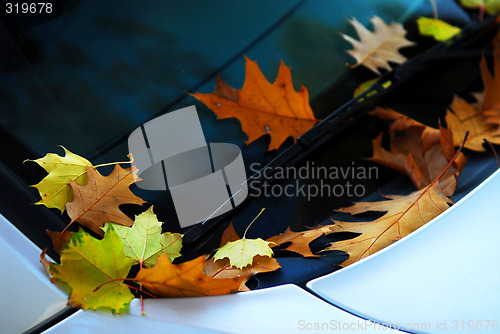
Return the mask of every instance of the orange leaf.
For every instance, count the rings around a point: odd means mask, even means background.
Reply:
[[[337,227],[333,225],[329,225],[325,226],[321,226],[317,228],[299,232],[292,232],[289,227],[285,232],[278,235],[272,237],[266,240],[267,241],[276,243],[277,244],[270,247],[274,247],[288,243],[290,243],[284,250],[298,253],[305,257],[317,257],[318,255],[313,254],[309,246],[309,243],[320,236],[325,235],[336,232]]]
[[[98,234],[103,235],[103,231],[101,228],[105,222],[112,222],[130,227],[134,222],[119,209],[119,205],[127,203],[143,204],[145,202],[130,191],[129,186],[135,182],[133,173],[130,168],[124,169],[117,164],[113,171],[107,176],[103,176],[91,167],[87,167],[87,173],[88,179],[86,184],[82,186],[72,180],[70,183],[73,191],[74,197],[73,201],[66,204],[68,214],[72,220],[70,224],[76,221],[88,227]]]
[[[158,297],[191,297],[229,294],[237,292],[244,277],[225,279],[212,278],[204,273],[204,268],[207,262],[203,255],[190,261],[179,264],[172,264],[165,252],[157,260],[156,265],[150,268],[144,268],[140,270],[135,278],[135,280],[143,285],[154,294]]]
[[[204,272],[209,276],[218,279],[223,279],[243,277],[243,279],[239,288],[239,291],[249,291],[249,288],[245,284],[251,277],[258,273],[271,272],[281,268],[281,267],[276,259],[271,257],[256,255],[251,266],[248,266],[242,269],[238,269],[230,265],[229,259],[225,258],[220,260],[214,261],[214,259],[207,261],[204,267]]]
[[[236,232],[233,225],[233,223],[232,221],[223,233],[220,244],[220,248],[229,242],[232,242],[240,239],[240,238]]]
[[[486,63],[486,59],[483,57],[480,62],[480,66],[483,82],[485,89],[484,99],[483,104],[483,111],[489,111],[491,114],[497,116],[493,119],[495,119],[494,124],[499,124],[500,112],[500,81],[496,79],[500,78],[500,51],[497,47],[493,53],[494,59],[494,75],[491,74]]]
[[[309,97],[307,89],[303,86],[297,93],[293,86],[290,69],[282,62],[276,79],[273,84],[269,83],[263,75],[256,62],[246,57],[246,78],[242,89],[238,90],[227,85],[222,79],[218,78],[214,92],[210,94],[196,93],[192,95],[216,113],[220,119],[235,117],[239,119],[242,125],[242,129],[248,136],[250,142],[267,133],[271,134],[271,141],[269,149],[277,149],[287,137],[292,136],[296,138],[311,128],[318,122],[315,118],[309,103]]]
[[[450,131],[444,128],[436,129],[429,127],[395,111],[390,109],[377,108],[370,113],[391,122],[389,130],[390,138],[390,150],[386,150],[382,145],[382,134],[373,140],[373,155],[370,160],[387,166],[408,175],[417,188],[421,189],[429,185],[441,172],[448,164],[455,152]],[[466,159],[464,155],[460,155],[449,170],[440,178],[439,182],[445,195],[450,196],[454,193],[456,185],[456,179],[464,165]],[[454,129],[449,123],[449,128]]]
[[[66,245],[71,235],[71,232],[67,231],[63,232],[58,232],[54,231],[46,230],[47,234],[51,237],[54,251],[58,253],[61,253],[61,251]]]
[[[497,125],[492,124],[494,121],[493,109],[489,109],[488,112],[479,112],[464,100],[455,96],[446,115],[446,120],[448,127],[453,131],[453,141],[455,146],[459,145],[466,131],[469,131],[469,137],[465,145],[466,148],[475,151],[484,151],[483,142],[483,138],[495,144],[500,144],[500,132]]]

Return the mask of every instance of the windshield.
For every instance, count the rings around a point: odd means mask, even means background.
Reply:
[[[2,179],[5,185],[2,213],[42,248],[51,243],[43,231],[48,228],[61,230],[68,218],[50,209],[32,206],[38,199],[36,191],[27,187],[37,182],[44,171],[22,163],[26,159],[40,158],[50,151],[62,154],[61,145],[97,164],[125,160],[128,153],[127,140],[132,131],[159,115],[195,104],[207,142],[234,143],[242,149],[248,177],[280,152],[266,150],[269,139],[265,136],[250,144],[237,118],[218,120],[213,112],[187,93],[212,93],[218,75],[232,87],[242,87],[245,76],[245,55],[256,61],[268,80],[274,81],[281,61],[291,68],[294,87],[307,86],[314,116],[320,120],[351,99],[355,87],[374,75],[365,69],[351,70],[345,63],[355,63],[345,51],[351,46],[340,34],[356,35],[347,19],[354,18],[366,25],[374,14],[389,22],[407,22],[411,18],[433,15],[430,2],[422,0],[346,1],[262,1],[240,2],[229,1],[203,2],[185,1],[115,2],[67,0],[55,3],[54,13],[38,21],[31,21],[21,15],[2,17],[0,61],[0,116]],[[348,194],[346,186],[341,196],[321,196],[312,200],[308,194],[296,196],[268,196],[239,213],[234,219],[237,231],[241,233],[262,206],[268,209],[249,236],[266,238],[282,232],[289,226],[294,230],[330,222],[333,210],[359,199],[379,196],[379,187],[395,177],[395,173],[377,166],[366,179],[360,181],[364,191]],[[330,143],[297,165],[311,171],[321,167],[344,168],[344,181],[349,183],[349,167],[372,168],[374,164],[363,159],[371,155],[371,141],[380,131],[376,121],[370,120],[350,128],[341,139]],[[457,84],[439,96],[430,95],[431,85],[424,92],[408,90],[392,94],[392,106],[405,105],[404,111],[436,125],[433,108],[444,110],[457,86],[463,85],[469,77],[449,78],[452,69],[443,69],[442,77]],[[140,196],[154,204],[163,220],[176,220],[171,201],[163,193],[143,191]],[[452,23],[463,27],[471,18],[453,1],[440,1],[440,16]],[[411,57],[433,44],[424,38],[418,46],[401,52]],[[404,184],[387,186],[391,193],[412,187],[403,176],[396,178]],[[296,176],[284,171],[282,181],[300,189],[302,183],[295,183]],[[300,182],[320,184],[323,178],[311,176]],[[343,254],[323,261],[341,263]],[[478,55],[462,66],[477,66]],[[319,273],[332,271],[329,265],[321,267]],[[416,31],[409,26],[409,36],[416,39]],[[332,187],[339,181],[332,177],[329,181]],[[131,208],[127,213],[131,216],[137,212]],[[479,78],[477,70],[469,76]],[[282,147],[288,147],[292,141],[288,140]]]

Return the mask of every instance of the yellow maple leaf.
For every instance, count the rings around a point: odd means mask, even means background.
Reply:
[[[65,156],[59,156],[58,154],[48,153],[45,157],[34,160],[26,160],[36,162],[49,173],[44,179],[33,187],[37,188],[41,196],[41,200],[35,204],[42,204],[50,208],[57,208],[63,213],[65,209],[65,205],[73,200],[73,193],[70,184],[73,181],[80,185],[85,185],[87,181],[87,167],[92,167],[92,164],[86,159],[73,153],[61,146],[65,152]]]
[[[232,242],[229,242],[218,250],[214,256],[214,260],[228,258],[232,266],[241,269],[252,264],[254,257],[258,255],[272,257],[273,252],[269,245],[273,243],[260,238],[254,239],[249,239],[243,238]]]

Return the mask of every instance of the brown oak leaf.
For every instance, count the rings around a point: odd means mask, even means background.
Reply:
[[[360,233],[358,237],[333,243],[323,251],[332,250],[340,250],[350,254],[349,258],[342,264],[346,266],[362,259],[388,246],[422,226],[449,208],[452,201],[442,193],[440,188],[436,183],[411,194],[400,196],[386,196],[388,200],[376,202],[359,202],[350,207],[339,209],[338,211],[349,213],[353,215],[370,211],[386,212],[383,216],[373,221],[357,222],[334,221],[337,232],[347,232]]]
[[[456,133],[452,133],[453,126],[448,123],[448,129],[442,127],[438,130],[418,122],[391,109],[386,109],[378,107],[371,114],[390,122],[389,131],[390,139],[389,151],[382,146],[382,134],[373,140],[373,155],[369,160],[382,164],[408,175],[417,188],[421,189],[429,185],[444,169],[455,154],[454,142]],[[440,178],[439,183],[445,195],[450,196],[454,193],[456,186],[456,180],[466,161],[465,155],[460,153],[459,157],[454,161],[451,168]],[[464,131],[460,140],[459,144],[463,139]]]
[[[312,253],[308,243],[323,235],[327,235],[336,232],[336,227],[333,225],[328,225],[324,226],[320,226],[309,230],[297,232],[292,232],[289,227],[285,232],[267,239],[269,241],[277,244],[270,247],[276,247],[284,244],[291,243],[283,250],[294,252],[300,254],[305,257],[315,257],[319,256]]]

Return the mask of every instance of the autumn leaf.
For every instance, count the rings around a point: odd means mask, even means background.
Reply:
[[[92,164],[86,159],[73,153],[61,146],[65,152],[65,156],[60,156],[49,152],[45,157],[34,160],[26,160],[36,162],[49,173],[43,180],[32,187],[37,188],[41,196],[41,200],[34,204],[42,204],[50,208],[57,208],[63,213],[67,202],[73,201],[73,194],[70,184],[71,180],[83,186],[87,181],[87,177],[86,173],[87,167],[92,167]]]
[[[484,151],[484,147],[482,145],[485,139],[495,144],[500,144],[500,131],[498,131],[498,126],[487,122],[487,117],[484,112],[479,112],[468,103],[466,101],[455,96],[445,117],[448,128],[452,129],[453,135],[453,141],[455,146],[459,145],[461,140],[459,137],[464,135],[466,131],[470,131],[469,140],[466,142],[465,147],[474,151]]]
[[[231,265],[241,270],[242,268],[252,264],[254,257],[258,255],[272,257],[273,253],[272,249],[269,246],[272,242],[262,240],[261,238],[253,239],[247,239],[246,234],[251,225],[257,220],[260,215],[264,212],[265,208],[263,208],[247,227],[242,238],[234,241],[229,241],[219,248],[213,257],[214,261],[226,258],[228,259]],[[224,234],[223,239],[235,238],[237,235],[231,224]]]
[[[218,249],[214,256],[214,260],[228,258],[232,266],[241,269],[252,264],[254,257],[258,255],[272,257],[273,251],[269,245],[273,242],[265,241],[262,238],[252,239],[243,238],[232,242],[229,242],[222,247]]]
[[[68,214],[72,220],[70,224],[76,221],[88,227],[97,233],[103,235],[102,227],[106,221],[126,226],[131,226],[134,222],[119,209],[119,205],[127,203],[144,204],[143,200],[132,193],[128,187],[135,182],[133,173],[130,168],[124,169],[117,164],[109,176],[103,176],[96,171],[92,167],[87,167],[87,173],[88,181],[86,185],[80,185],[72,180],[70,184],[74,193],[74,197],[73,201],[66,204]]]
[[[353,97],[356,97],[366,91],[376,82],[377,82],[378,78],[374,78],[361,83],[355,90],[353,94]]]
[[[228,243],[229,242],[235,241],[240,239],[239,235],[237,233],[234,228],[233,222],[232,221],[224,231],[221,238],[220,247],[221,247]]]
[[[323,251],[340,250],[350,254],[349,258],[342,264],[346,266],[362,259],[388,246],[404,237],[425,224],[449,208],[451,200],[441,192],[439,185],[434,184],[408,195],[402,196],[386,196],[388,200],[376,202],[359,202],[352,206],[338,210],[354,215],[371,211],[386,212],[383,216],[373,221],[361,222],[354,222],[334,221],[336,230],[340,232],[347,232],[360,233],[362,234],[352,239],[335,242]]]
[[[421,17],[416,20],[418,26],[419,32],[421,35],[433,37],[437,41],[445,41],[459,33],[461,29],[448,23],[441,20],[432,18]]]
[[[373,16],[371,21],[374,26],[374,32],[370,31],[354,18],[349,21],[355,29],[359,37],[359,41],[345,34],[342,34],[343,38],[354,46],[352,50],[347,51],[352,57],[356,59],[357,63],[350,67],[355,67],[362,65],[380,75],[378,68],[384,68],[387,70],[391,70],[389,62],[400,64],[407,60],[405,57],[399,53],[398,49],[414,45],[415,44],[405,38],[406,31],[401,24],[392,22],[390,25],[385,24],[382,19],[377,16]]]
[[[62,248],[63,250],[66,246],[72,233],[73,232],[67,231],[63,232],[59,232],[47,230],[46,232],[50,237],[52,241],[54,251],[61,254]]]
[[[382,146],[382,134],[373,140],[373,155],[369,160],[382,164],[408,175],[417,188],[421,189],[427,186],[441,173],[451,160],[455,153],[454,145],[455,135],[451,133],[453,125],[448,124],[448,130],[442,127],[438,130],[420,123],[391,109],[386,109],[378,107],[371,114],[390,122],[389,132],[390,136],[390,144],[389,151]],[[456,186],[456,180],[466,161],[465,157],[461,152],[459,156],[453,163],[452,167],[440,178],[439,182],[445,195],[450,196],[454,193]],[[463,141],[464,132],[460,137]]]
[[[273,84],[269,83],[263,75],[256,62],[246,58],[246,78],[242,89],[238,90],[227,85],[223,80],[218,77],[214,93],[208,94],[196,93],[192,95],[216,113],[220,119],[235,117],[239,119],[243,130],[249,138],[248,143],[269,132],[271,138],[269,149],[277,149],[287,137],[297,138],[312,127],[318,122],[315,118],[309,103],[309,97],[307,89],[303,86],[297,93],[293,86],[290,69],[282,62],[276,79]]]
[[[42,253],[41,260],[48,272],[53,283],[58,282],[66,284],[71,289],[67,305],[87,310],[108,309],[115,313],[122,313],[133,297],[128,287],[121,281],[109,281],[116,279],[125,278],[128,274],[134,261],[124,255],[122,242],[113,229],[113,225],[109,224],[105,235],[102,240],[96,239],[80,229],[77,233],[71,232],[67,243],[60,253],[61,264],[49,263],[45,256],[45,252]],[[93,290],[105,282],[108,282],[95,292]]]
[[[164,253],[157,259],[157,263],[152,268],[144,268],[140,270],[134,280],[141,284],[158,297],[191,297],[217,295],[223,295],[237,292],[244,277],[229,279],[212,278],[204,273],[204,269],[206,262],[205,257],[201,256],[190,261],[179,264],[172,264],[168,257],[168,255]]]
[[[496,127],[492,134],[495,137],[500,135],[500,79],[500,49],[496,48],[493,54],[494,62],[493,75],[489,70],[485,58],[483,57],[480,62],[480,68],[485,89],[483,97],[483,112],[487,123],[497,126]]]
[[[162,222],[159,222],[151,209],[137,216],[131,228],[119,225],[114,225],[117,232],[124,243],[125,247],[125,254],[133,258],[138,262],[142,262],[147,266],[154,265],[157,257],[166,252],[171,261],[180,256],[180,250],[182,247],[182,234],[176,233],[166,232],[162,234],[161,229]]]
[[[154,265],[157,259],[161,254],[166,253],[171,261],[180,256],[180,251],[182,247],[182,236],[178,233],[172,233],[168,232],[161,234],[161,228],[162,222],[159,222],[153,211],[153,207],[150,207],[148,210],[136,216],[133,226],[129,227],[118,225],[114,225],[114,229],[124,244],[124,254],[147,267]],[[107,229],[106,223],[104,229]]]
[[[267,239],[267,241],[273,242],[276,244],[271,247],[276,247],[284,244],[288,244],[284,250],[294,252],[300,254],[305,257],[315,257],[319,256],[312,253],[308,243],[323,235],[327,235],[336,232],[336,227],[333,225],[326,225],[304,231],[294,232],[288,227],[285,232]]]
[[[464,7],[473,9],[478,8],[484,8],[485,12],[489,14],[494,14],[500,11],[500,0],[459,0],[460,4]]]
[[[241,284],[238,291],[249,291],[249,288],[245,284],[248,280],[256,274],[275,271],[281,267],[276,259],[271,257],[258,255],[253,258],[252,265],[241,269],[236,268],[230,264],[229,259],[215,260],[213,258],[206,262],[204,269],[205,274],[213,278],[219,279],[223,279],[243,277]]]

